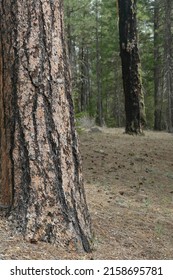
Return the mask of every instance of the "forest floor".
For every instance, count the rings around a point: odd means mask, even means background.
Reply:
[[[36,244],[31,244],[22,240],[20,236],[15,236],[10,232],[8,223],[5,219],[1,217],[0,222],[0,259],[112,259],[173,259],[173,135],[162,132],[145,131],[145,136],[132,136],[123,134],[123,129],[105,129],[100,132],[84,132],[80,133],[80,149],[82,154],[86,193],[94,231],[94,251],[90,254],[77,254],[73,252],[68,252],[49,244],[42,243]]]

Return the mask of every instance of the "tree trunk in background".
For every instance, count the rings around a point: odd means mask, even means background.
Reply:
[[[87,111],[87,93],[88,88],[87,81],[87,73],[86,68],[87,70],[86,53],[86,48],[84,42],[84,38],[82,38],[81,44],[79,52],[79,56],[80,70],[80,111],[83,112]]]
[[[84,53],[83,38],[82,40],[79,52],[79,56],[80,70],[80,112],[85,111],[85,74],[84,72],[85,68]]]
[[[120,52],[122,63],[122,69],[123,83],[125,98],[126,127],[125,132],[131,134],[138,134],[142,133],[142,128],[145,123],[145,112],[144,99],[142,89],[140,71],[140,60],[138,51],[137,38],[137,33],[136,10],[136,0],[118,0],[119,6],[119,25],[120,47]]]
[[[154,119],[154,129],[157,130],[162,130],[162,110],[163,96],[161,84],[161,57],[159,39],[159,29],[160,17],[159,0],[155,0],[154,5],[154,100],[155,104]]]
[[[101,79],[101,72],[100,55],[99,37],[99,15],[98,4],[98,0],[96,0],[95,8],[96,18],[96,75],[97,93],[97,102],[96,119],[96,124],[99,126],[103,126],[103,114],[102,97]]]
[[[119,86],[117,85],[117,81],[116,79],[118,75],[117,72],[118,67],[117,63],[115,63],[114,74],[114,113],[115,123],[117,127],[121,127],[121,109],[120,94],[121,90]]]
[[[87,112],[87,111],[89,107],[90,89],[90,85],[89,68],[89,64],[88,49],[85,45],[84,39],[83,37],[79,51],[79,57],[80,81],[79,80],[80,88],[80,112]]]
[[[1,159],[0,166],[0,187],[1,203],[5,206],[11,206],[11,213],[19,228],[27,240],[35,242],[39,240],[57,243],[65,246],[69,245],[73,248],[81,248],[88,252],[90,248],[91,229],[90,218],[87,207],[81,171],[81,161],[78,149],[78,142],[74,125],[73,108],[70,89],[70,80],[64,38],[62,1],[19,0],[13,1],[8,0],[0,2],[0,79],[0,155]]]
[[[172,58],[173,60],[172,51],[172,46],[173,42],[172,35],[172,20],[171,18],[173,6],[172,0],[166,0],[164,1],[165,5],[165,23],[164,42],[164,90],[165,96],[167,96],[168,103],[167,112],[167,127],[169,132],[173,132],[173,67]]]

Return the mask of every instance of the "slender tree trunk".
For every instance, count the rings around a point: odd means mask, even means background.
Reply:
[[[167,95],[168,102],[167,115],[167,122],[168,130],[169,132],[173,132],[173,67],[172,58],[173,60],[172,51],[172,42],[173,44],[172,35],[172,23],[171,19],[172,11],[173,7],[172,0],[166,0],[164,1],[165,5],[165,20],[164,45],[164,89],[165,95]]]
[[[103,126],[103,113],[102,96],[101,79],[101,70],[100,57],[100,53],[99,36],[99,17],[98,4],[98,0],[96,0],[96,35],[96,72],[97,90],[97,106],[96,121],[97,125],[102,126]]]
[[[80,55],[79,59],[80,69],[80,111],[83,112],[87,112],[90,92],[90,83],[89,70],[88,53],[88,49],[85,45],[85,43],[84,38],[82,38],[79,55]]]
[[[80,50],[80,111],[82,112],[86,111],[87,107],[86,101],[87,97],[86,79],[86,68],[85,55],[85,51],[84,40],[82,37],[82,40]]]
[[[120,100],[120,87],[117,88],[117,75],[118,77],[117,73],[118,65],[116,65],[116,67],[114,69],[114,105],[115,103],[114,107],[114,111],[115,123],[117,127],[121,127],[121,118],[120,109],[121,105]]]
[[[85,57],[86,65],[86,102],[87,110],[90,111],[90,105],[91,99],[90,101],[91,93],[91,87],[90,72],[90,58],[89,47],[86,47],[86,53]]]
[[[63,19],[63,9],[61,0],[54,1],[44,0],[7,0],[0,3],[0,34],[1,38],[0,47],[0,153],[1,160],[0,165],[0,186],[1,204],[11,207],[11,213],[16,224],[27,240],[36,242],[40,240],[57,243],[64,246],[69,245],[73,248],[82,248],[86,251],[90,251],[91,225],[84,191],[77,137],[74,125],[73,108],[70,89],[70,77],[64,40]]]
[[[160,68],[161,63],[160,59],[161,55],[160,53],[159,34],[159,25],[160,21],[159,4],[159,0],[156,0],[154,3],[154,99],[155,103],[154,122],[154,129],[157,130],[161,130],[162,128],[162,106],[163,98],[162,89],[160,84],[161,78],[161,66]]]
[[[132,133],[138,134],[142,132],[142,128],[145,122],[145,114],[144,99],[142,89],[140,71],[140,61],[137,42],[137,33],[136,10],[136,0],[118,0],[119,6],[119,25],[120,47],[120,52],[122,63],[122,69],[123,83],[125,98],[126,127],[126,133],[134,134]]]

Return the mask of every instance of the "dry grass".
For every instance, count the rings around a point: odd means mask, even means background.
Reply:
[[[29,244],[22,240],[20,236],[13,236],[8,226],[8,222],[2,218],[0,221],[0,259],[88,259],[92,258],[97,259],[173,259],[173,152],[173,135],[162,132],[158,133],[148,131],[144,137],[135,137],[123,134],[123,129],[105,129],[100,133],[93,133],[85,132],[80,135],[81,149],[83,160],[83,168],[86,185],[86,192],[95,234],[94,247],[94,252],[90,255],[65,251],[52,245],[42,243],[36,244]]]

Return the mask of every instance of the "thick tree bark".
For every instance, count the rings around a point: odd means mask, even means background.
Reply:
[[[122,69],[123,83],[125,98],[126,127],[126,133],[134,134],[138,134],[142,132],[142,128],[145,122],[145,114],[144,99],[142,89],[140,71],[140,61],[137,42],[137,34],[136,11],[136,0],[118,0],[119,8],[119,25],[120,47],[120,54],[122,62]]]
[[[86,251],[90,251],[91,225],[85,196],[81,171],[81,160],[79,155],[77,135],[74,126],[73,108],[70,90],[70,77],[64,38],[62,1],[36,0],[0,1],[0,34],[1,38],[0,47],[0,137],[0,187],[1,203],[5,206],[11,206],[11,213],[18,228],[24,234],[26,239],[35,242],[40,240],[57,243],[65,246],[70,245],[76,248],[82,248]]]
[[[1,3],[0,9],[0,207],[7,208],[11,205],[12,201],[13,179],[12,179],[14,171],[13,168],[12,149],[14,145],[13,137],[12,136],[14,133],[14,110],[13,105],[15,101],[15,94],[11,94],[16,91],[16,71],[14,63],[15,57],[15,52],[13,46],[15,34],[14,34],[16,29],[14,19],[14,15],[10,12],[11,6],[10,1],[6,1],[7,8],[8,12],[3,8],[3,3]]]

